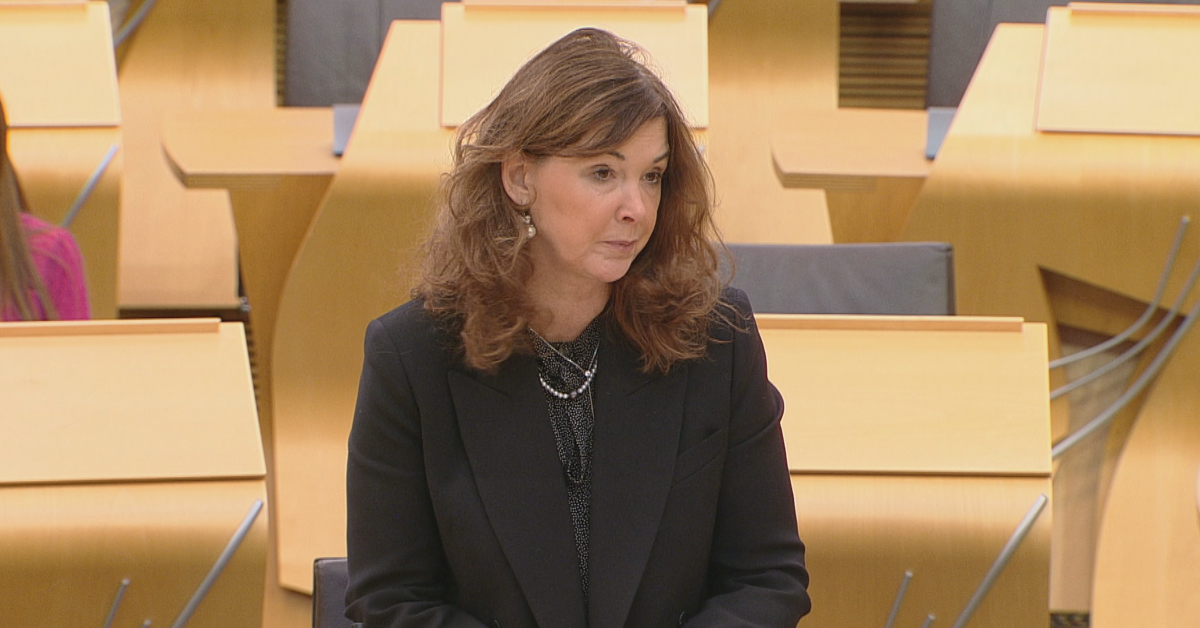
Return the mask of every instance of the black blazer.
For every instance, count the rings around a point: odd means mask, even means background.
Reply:
[[[370,628],[412,626],[591,628],[698,626],[792,628],[810,608],[803,546],[797,533],[793,499],[780,426],[782,399],[767,379],[765,354],[743,293],[729,290],[725,295],[746,318],[745,330],[717,326],[707,357],[678,365],[665,375],[641,373],[637,353],[611,331],[602,334],[594,390],[595,417],[589,559],[589,598],[585,605],[564,477],[534,356],[517,354],[490,375],[463,367],[453,342],[415,300],[372,322],[367,331],[364,366],[348,451],[348,616]]]

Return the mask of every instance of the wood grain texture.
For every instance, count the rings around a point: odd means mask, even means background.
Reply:
[[[300,248],[281,297],[273,354],[274,461],[280,583],[293,590],[311,591],[313,558],[345,555],[345,444],[349,433],[362,358],[362,340],[368,321],[407,300],[413,259],[430,226],[438,175],[448,169],[452,131],[439,126],[438,89],[440,26],[438,22],[393,22],[337,175]]]
[[[209,326],[209,332],[164,333],[156,322],[145,323],[148,333],[136,333],[142,323],[132,321],[117,323],[39,323],[47,329],[59,326],[72,331],[58,335],[0,335],[0,383],[6,392],[1,402],[4,439],[0,439],[0,483],[43,483],[262,477],[265,471],[243,332],[240,322]],[[111,327],[124,327],[123,333],[106,333]],[[94,334],[71,333],[82,329],[96,330]]]
[[[519,66],[546,46],[582,25],[590,25],[607,30],[642,45],[661,77],[678,99],[692,126],[703,128],[709,124],[707,32],[707,7],[699,5],[654,0],[647,2],[553,2],[504,4],[451,2],[442,5],[441,125],[455,128],[492,100]]]
[[[801,111],[781,122],[770,140],[775,171],[783,187],[825,190],[832,236],[834,242],[890,242],[898,239],[911,209],[929,171],[931,162],[925,158],[927,114],[923,111],[838,108]]]
[[[813,579],[809,591],[814,601],[813,613],[800,622],[828,628],[858,628],[885,625],[906,570],[914,574],[894,626],[922,626],[928,614],[936,615],[935,625],[952,625],[1016,528],[1040,495],[1050,495],[1047,477],[1015,477],[793,474],[792,479],[800,535],[808,547],[806,562]],[[1046,625],[1048,612],[1050,509],[1040,516],[967,625],[973,628],[1005,628]]]
[[[771,323],[772,315],[759,315],[772,380],[788,403],[782,424],[793,472],[1007,475],[1050,476],[1045,330],[1043,324],[1030,324],[1003,331],[973,328],[968,317],[958,329],[916,328],[901,321],[890,327],[884,318],[873,328],[847,329],[838,318],[827,327],[785,328]]]
[[[332,154],[332,112],[327,108],[290,108],[286,109],[193,110],[170,113],[164,118],[163,145],[175,175],[189,188],[228,189],[237,233],[244,291],[251,306],[250,319],[255,335],[259,413],[269,467],[275,469],[274,439],[273,368],[274,329],[284,285],[304,239],[341,163]],[[307,623],[311,610],[311,598],[279,584],[278,517],[272,516],[269,529],[268,568],[262,615],[264,628],[292,628]],[[277,475],[273,470],[268,479],[272,511],[278,508],[274,499]]]
[[[121,121],[108,5],[104,2],[48,3],[0,3],[0,92],[4,98],[5,112],[10,127],[116,127]]]
[[[834,109],[837,105],[838,83],[838,1],[820,0],[801,2],[763,2],[759,0],[722,0],[709,26],[710,118],[706,155],[715,180],[717,204],[716,221],[725,239],[732,242],[769,243],[832,243],[829,217],[823,191],[785,189],[775,176],[771,154],[772,134],[790,118],[810,109]]]
[[[1039,130],[1096,133],[1138,133],[1200,136],[1200,83],[1186,78],[1200,74],[1200,12],[1193,7],[1150,7],[1140,11],[1136,5],[1097,10],[1093,7],[1052,7],[1048,14],[1036,124]]]
[[[8,625],[87,626],[103,627],[122,579],[130,581],[113,626],[140,626],[147,618],[167,627],[179,615],[255,502],[266,498],[262,479],[246,480],[18,486],[0,484],[0,536],[6,540],[0,558],[0,615]],[[192,618],[188,628],[258,628],[261,624],[266,556],[267,517],[264,510]]]
[[[1064,313],[1054,310],[1043,278],[1048,271],[1116,296],[1150,302],[1181,217],[1194,212],[1200,193],[1200,140],[1186,137],[1073,133],[1038,133],[1034,128],[1044,27],[1037,25],[1001,25],[995,32],[904,232],[904,240],[945,240],[955,246],[959,312],[971,315],[1014,315],[1049,324],[1051,358],[1061,353],[1056,326]],[[1092,610],[1092,626],[1105,628],[1133,625],[1193,626],[1200,618],[1192,583],[1200,576],[1200,538],[1192,495],[1200,456],[1200,433],[1184,427],[1194,422],[1200,398],[1194,379],[1200,347],[1193,331],[1152,386],[1130,409],[1137,415],[1131,430],[1114,430],[1105,465],[1115,469],[1111,483],[1096,497],[1104,511],[1102,522],[1080,519],[1068,511],[1055,511],[1055,539],[1072,534],[1071,526],[1101,526],[1095,554],[1064,556],[1054,569],[1053,607]],[[1200,235],[1188,233],[1161,305],[1169,306],[1181,289],[1187,269],[1200,257]],[[1081,329],[1109,330],[1115,312],[1088,316],[1086,308],[1073,308],[1071,325]],[[1058,403],[1053,410],[1053,437],[1065,435],[1071,408]],[[1057,372],[1053,385],[1063,383]]]
[[[263,458],[241,324],[206,321],[109,321],[38,323],[43,330],[62,329],[64,334],[2,334],[0,343],[0,481],[0,538],[5,539],[0,559],[0,617],[13,625],[103,626],[123,578],[130,582],[113,625],[138,625],[147,618],[161,623],[178,616],[257,502],[266,500]],[[188,626],[255,628],[261,624],[266,556],[267,516],[260,513]],[[7,323],[22,330],[34,324]]]
[[[122,195],[119,304],[124,308],[229,308],[238,305],[236,241],[227,193],[219,190],[186,190],[171,171],[162,149],[161,126],[167,112],[183,109],[269,109],[275,105],[275,3],[269,0],[160,0],[129,44],[120,67],[125,166]]]

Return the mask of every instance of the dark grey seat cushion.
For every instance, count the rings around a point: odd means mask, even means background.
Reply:
[[[945,243],[904,243],[806,245],[729,244],[736,265],[732,285],[747,292],[756,313],[907,315],[949,315],[955,313],[952,247]]]

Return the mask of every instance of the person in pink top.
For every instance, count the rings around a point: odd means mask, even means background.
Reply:
[[[0,102],[0,321],[45,320],[77,320],[90,318],[84,269],[78,246],[70,232],[35,217],[27,211],[24,197],[7,152],[7,120]]]

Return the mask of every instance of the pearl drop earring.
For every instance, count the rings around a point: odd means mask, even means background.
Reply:
[[[537,233],[537,227],[532,223],[532,219],[530,213],[524,213],[522,218],[526,226],[527,235],[528,239],[532,239]]]

